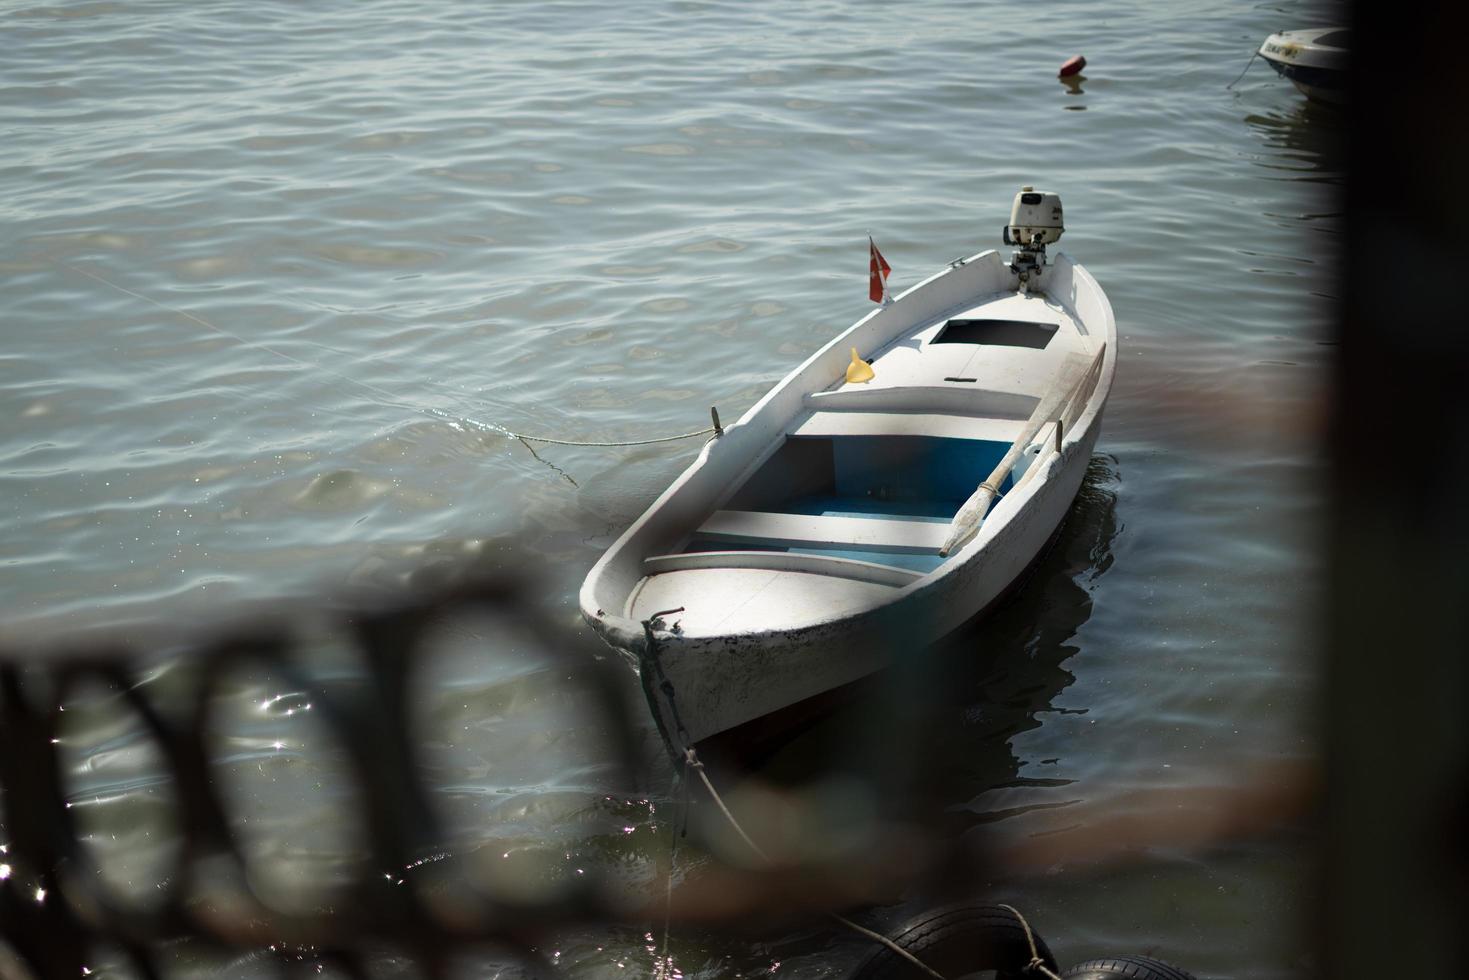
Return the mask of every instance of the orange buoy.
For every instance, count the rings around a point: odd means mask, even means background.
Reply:
[[[1086,65],[1086,60],[1082,55],[1077,55],[1064,62],[1060,68],[1058,77],[1066,78],[1078,74]]]

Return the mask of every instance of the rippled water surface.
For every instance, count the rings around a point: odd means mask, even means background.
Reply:
[[[513,539],[552,569],[547,603],[570,625],[578,580],[613,539],[691,459],[698,441],[618,449],[525,447],[502,429],[581,440],[630,440],[700,429],[712,404],[730,421],[824,340],[866,312],[866,234],[876,236],[902,288],[997,239],[1020,183],[1061,192],[1069,224],[1062,247],[1094,272],[1116,309],[1122,357],[1092,473],[1060,542],[1015,604],[962,640],[978,651],[916,725],[942,772],[953,835],[996,824],[1015,840],[1124,817],[1130,793],[1242,786],[1266,764],[1311,758],[1319,410],[1331,310],[1337,117],[1259,66],[1225,90],[1265,34],[1338,15],[1293,3],[801,3],[98,3],[0,4],[0,278],[6,321],[0,360],[0,601],[11,638],[212,619],[259,600],[432,579],[436,565],[492,559]],[[646,890],[666,852],[660,803],[609,794],[595,745],[557,710],[549,668],[469,629],[423,681],[425,757],[465,852],[517,854],[523,876],[573,875],[585,864]],[[1064,963],[1108,952],[1149,951],[1211,976],[1286,977],[1302,966],[1303,862],[1289,843],[1252,840],[1196,849],[1146,849],[1103,871],[1057,867],[1006,892],[1032,911]],[[354,840],[308,830],[354,808],[351,785],[301,693],[245,670],[226,685],[217,746],[270,888],[325,887],[354,868]],[[155,754],[102,715],[80,715],[68,751],[90,833],[123,840],[117,882],[144,881],[168,859],[169,790]],[[862,948],[803,932],[759,942],[675,936],[675,960],[686,976],[838,976]],[[649,971],[650,938],[623,933],[571,937],[556,959],[577,977]],[[1080,85],[1060,85],[1055,67],[1077,52],[1090,61]]]

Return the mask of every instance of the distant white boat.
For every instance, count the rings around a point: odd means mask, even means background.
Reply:
[[[717,437],[595,564],[579,593],[582,613],[607,643],[637,659],[649,705],[664,737],[677,749],[851,682],[947,634],[994,603],[1036,558],[1073,503],[1096,441],[1116,364],[1116,326],[1109,302],[1091,275],[1062,253],[1047,261],[1045,247],[1063,231],[1059,197],[1025,188],[1016,198],[1004,241],[1020,246],[1008,264],[992,249],[957,262],[872,312],[809,358]],[[886,299],[878,262],[873,248],[874,296]],[[871,352],[870,372],[856,352]]]
[[[1284,31],[1270,36],[1262,43],[1258,53],[1277,73],[1293,82],[1302,93],[1313,100],[1340,103],[1346,99],[1350,31],[1342,28],[1317,28],[1312,29]]]

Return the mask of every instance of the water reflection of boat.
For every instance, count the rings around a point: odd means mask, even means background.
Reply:
[[[1346,92],[1346,73],[1349,57],[1349,31],[1341,28],[1318,28],[1312,29],[1285,31],[1269,36],[1257,52],[1277,73],[1293,82],[1302,93],[1313,100],[1337,103],[1345,102]]]

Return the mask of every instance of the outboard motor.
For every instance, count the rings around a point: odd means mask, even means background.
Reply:
[[[1009,222],[1004,228],[1002,237],[1005,244],[1018,246],[1010,263],[1012,271],[1019,279],[1018,290],[1025,293],[1032,274],[1045,265],[1045,245],[1058,241],[1064,230],[1062,204],[1058,194],[1039,191],[1026,185],[1015,197]]]

